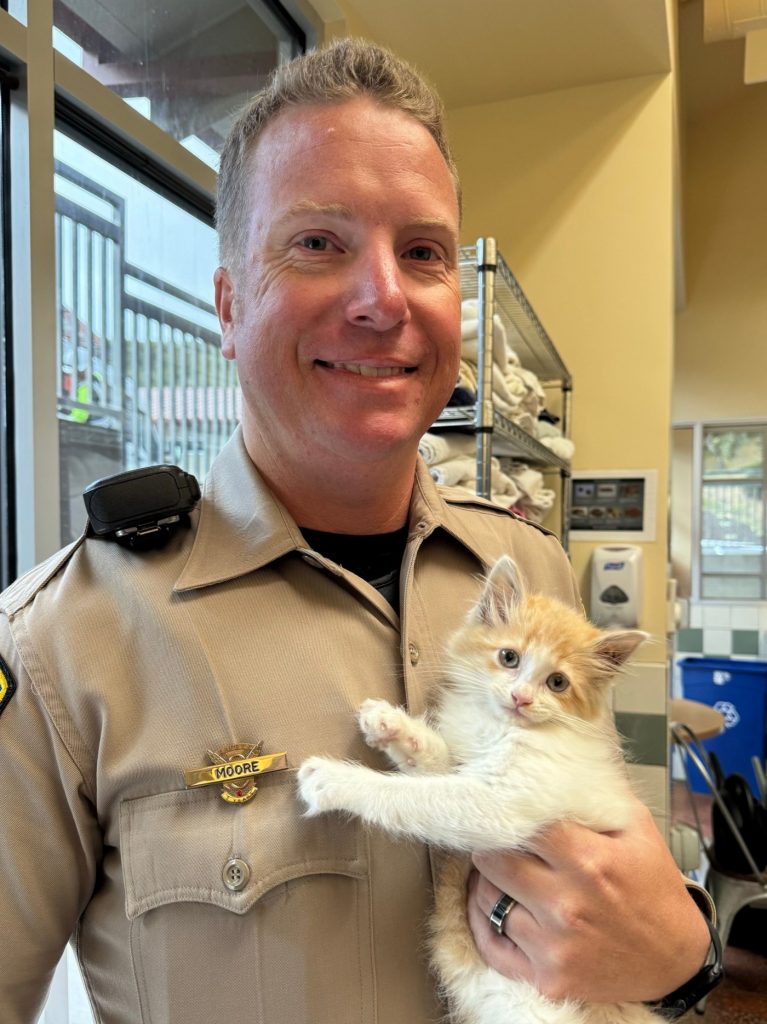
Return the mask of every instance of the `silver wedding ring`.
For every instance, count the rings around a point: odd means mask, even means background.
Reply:
[[[517,901],[507,894],[502,893],[500,897],[491,910],[489,914],[489,921],[491,926],[498,935],[503,935],[503,925],[506,918]]]

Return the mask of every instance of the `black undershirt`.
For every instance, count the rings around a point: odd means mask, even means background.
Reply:
[[[408,525],[389,533],[366,535],[354,535],[333,533],[301,528],[301,532],[309,545],[318,553],[342,566],[368,582],[378,590],[399,614],[399,581],[400,569],[408,534]]]

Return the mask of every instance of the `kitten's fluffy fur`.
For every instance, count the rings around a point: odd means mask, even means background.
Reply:
[[[330,810],[353,812],[370,824],[460,853],[523,847],[546,824],[570,818],[603,832],[627,826],[629,782],[607,699],[611,677],[647,635],[635,630],[607,633],[598,630],[575,611],[545,596],[524,596],[514,563],[504,556],[493,568],[476,607],[450,645],[446,684],[433,717],[417,719],[383,701],[366,700],[358,719],[368,745],[383,750],[400,771],[381,773],[358,764],[317,757],[306,760],[299,771],[299,789],[311,815]],[[466,856],[447,858],[436,887],[436,906],[431,925],[432,961],[456,1024],[642,1024],[659,1019],[647,1008],[637,1004],[599,1005],[550,1001],[525,982],[509,981],[480,960],[466,918],[466,880],[471,862]]]

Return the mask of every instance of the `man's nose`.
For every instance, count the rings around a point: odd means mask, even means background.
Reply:
[[[350,322],[379,331],[386,331],[409,319],[409,309],[398,259],[393,252],[377,248],[362,255],[355,264],[349,298],[347,302],[347,316]]]

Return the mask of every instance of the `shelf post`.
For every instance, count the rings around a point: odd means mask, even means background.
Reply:
[[[476,455],[476,492],[488,500],[491,496],[491,462],[494,416],[493,393],[493,346],[495,294],[495,276],[497,268],[497,246],[494,237],[479,238],[476,246],[478,283],[478,386],[475,413]]]

